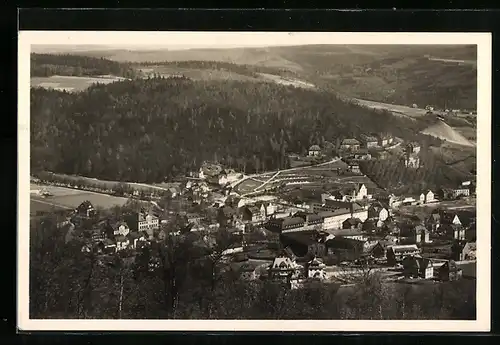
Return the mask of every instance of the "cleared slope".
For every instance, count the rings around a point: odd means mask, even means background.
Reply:
[[[475,146],[462,135],[447,124],[443,121],[439,120],[433,125],[420,132],[421,133],[436,137],[446,141],[456,144],[464,146]]]

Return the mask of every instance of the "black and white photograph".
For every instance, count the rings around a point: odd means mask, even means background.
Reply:
[[[491,35],[474,33],[145,32],[19,32],[19,226],[18,230],[19,328],[25,330],[167,330],[488,331],[490,326]]]

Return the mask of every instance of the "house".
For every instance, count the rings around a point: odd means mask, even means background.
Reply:
[[[394,264],[402,262],[403,258],[407,256],[412,255],[416,255],[420,254],[420,250],[419,249],[415,244],[410,244],[412,245],[397,245],[389,246],[387,249],[387,260],[389,264],[394,265]]]
[[[266,225],[266,228],[271,231],[278,233],[283,233],[314,230],[322,228],[322,222],[323,218],[319,215],[308,215],[307,217],[295,216],[288,217],[282,218],[273,218],[268,221]]]
[[[209,176],[206,180],[210,183],[214,185],[224,186],[228,183],[228,179],[226,173],[222,171],[218,174],[213,176]]]
[[[388,208],[384,207],[381,202],[377,202],[371,204],[368,209],[368,218],[370,219],[374,219],[379,220],[383,222],[389,217],[389,213]]]
[[[358,259],[362,256],[363,252],[363,242],[349,238],[341,237],[328,238],[325,242],[325,246],[326,250],[328,256],[335,258],[338,263],[345,261],[353,261]]]
[[[466,197],[470,195],[470,188],[458,187],[456,188],[451,189],[451,196],[452,198],[456,198],[465,196]]]
[[[126,238],[128,237],[121,235],[119,235],[115,237],[116,245],[116,251],[120,251],[122,250],[127,249],[130,244],[129,238]]]
[[[436,202],[435,196],[433,192],[430,190],[429,190],[425,193],[421,193],[419,197],[419,199],[422,204]]]
[[[349,228],[347,229],[336,229],[328,231],[329,235],[330,234],[329,238],[340,237],[348,239],[356,240],[361,242],[365,242],[367,239],[366,234],[362,232],[359,228]]]
[[[431,242],[429,237],[430,235],[428,230],[422,225],[417,225],[414,230],[415,236],[415,242],[416,244],[425,243],[429,243]]]
[[[306,273],[306,277],[312,279],[317,279],[322,280],[326,279],[326,274],[325,269],[326,265],[320,260],[315,257],[314,258],[306,263],[305,267]]]
[[[165,195],[170,198],[175,198],[180,195],[181,195],[182,191],[180,187],[176,186],[174,186],[167,188],[167,190],[165,191]]]
[[[367,148],[371,148],[378,147],[378,140],[376,137],[365,135],[361,135],[361,142],[362,142],[364,147]]]
[[[366,198],[368,198],[368,190],[365,184],[361,183],[358,183],[354,185],[353,192],[355,200],[362,200]]]
[[[351,218],[353,217],[346,219],[342,224],[342,229],[360,229],[363,223],[359,218]]]
[[[406,152],[409,154],[417,154],[419,153],[421,148],[419,143],[415,142],[411,142],[406,145]]]
[[[347,138],[349,139],[344,139],[341,143],[340,148],[341,150],[352,151],[358,151],[360,148],[360,143],[358,140],[351,138]]]
[[[290,280],[298,276],[298,272],[296,262],[292,261],[290,257],[283,253],[276,257],[273,262],[269,267],[268,271],[270,279],[281,281],[285,283],[290,283]]]
[[[368,219],[368,209],[362,206],[359,203],[355,202],[354,202],[350,204],[351,216],[351,217],[358,218],[363,222],[367,219]]]
[[[234,169],[226,169],[222,171],[222,174],[225,175],[226,179],[226,183],[231,183],[237,181],[243,177],[243,174],[235,171]]]
[[[126,222],[119,222],[113,226],[113,235],[116,236],[126,236],[130,233],[130,229]]]
[[[159,217],[153,213],[149,211],[141,210],[140,212],[134,212],[129,214],[124,217],[126,222],[130,229],[130,231],[137,231],[141,232],[146,230],[150,234],[151,238],[154,232],[154,231],[159,229]]]
[[[362,173],[361,172],[359,164],[355,162],[350,162],[348,165],[347,171],[351,173],[358,174]]]
[[[321,238],[320,234],[316,231],[312,230],[311,231],[289,232],[281,234],[280,239],[281,244],[285,247],[288,248],[293,255],[301,257],[310,256],[315,256],[322,257],[325,253],[325,247],[324,243],[320,242]]]
[[[434,268],[430,259],[422,257],[418,255],[413,256],[411,255],[405,257],[402,262],[403,268],[403,272],[404,276],[414,278],[418,277],[425,279],[432,279],[434,276]]]
[[[357,160],[371,160],[372,156],[367,150],[361,150],[351,155],[352,159]]]
[[[131,248],[138,249],[142,248],[148,244],[147,240],[149,236],[148,237],[147,233],[141,232],[132,232],[131,234],[130,232],[128,236],[129,240],[129,245]]]
[[[458,280],[462,278],[462,269],[458,267],[455,261],[453,260],[447,260],[444,264],[437,268],[437,276],[439,280],[444,281],[453,281]]]
[[[427,228],[428,229],[432,232],[436,232],[440,226],[441,224],[441,216],[439,212],[434,212],[436,213],[432,213],[425,221],[425,224]]]
[[[409,154],[407,153],[402,156],[402,158],[403,162],[406,168],[417,169],[420,167],[420,159],[418,155],[414,154]]]
[[[393,140],[392,136],[388,135],[381,135],[379,138],[379,146],[385,147],[393,142]]]
[[[96,211],[90,201],[86,200],[85,200],[75,209],[75,213],[79,216],[89,218],[93,217],[96,213]]]
[[[218,207],[217,216],[217,220],[221,228],[222,227],[229,227],[233,226],[237,218],[237,214],[236,209],[227,205],[225,205],[219,208]]]
[[[464,246],[460,254],[460,261],[463,261],[476,260],[476,242],[467,242]]]
[[[311,156],[319,156],[321,153],[321,148],[317,145],[313,145],[309,148],[308,153],[308,155]]]
[[[382,259],[386,257],[386,246],[380,241],[366,241],[365,243],[364,241],[363,251],[363,255],[366,256],[370,257],[374,259]]]
[[[256,223],[261,222],[265,220],[265,214],[263,214],[261,209],[258,207],[254,205],[249,205],[251,206],[244,206],[242,210],[242,219],[249,222]]]

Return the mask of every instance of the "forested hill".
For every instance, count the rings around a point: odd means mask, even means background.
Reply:
[[[109,60],[104,58],[100,58],[85,56],[66,54],[37,54],[35,53],[31,55],[31,76],[38,77],[46,77],[54,75],[73,76],[84,76],[107,75],[111,75],[129,78],[135,77],[138,72],[128,64]]]
[[[264,83],[192,81],[186,78],[153,78],[119,82],[106,85],[95,85],[83,92],[74,94],[36,88],[31,92],[31,158],[32,168],[110,179],[150,182],[163,180],[165,176],[175,175],[196,168],[205,159],[217,160],[235,168],[249,172],[286,167],[286,152],[304,152],[312,143],[322,144],[324,140],[336,142],[344,138],[366,133],[388,132],[405,138],[414,139],[418,129],[414,122],[381,112],[377,113],[337,99],[332,94]]]

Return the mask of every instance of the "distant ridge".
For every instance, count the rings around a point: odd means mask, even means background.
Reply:
[[[444,140],[448,142],[464,146],[470,146],[468,147],[475,146],[463,136],[442,120],[438,120],[437,122],[424,130],[421,133],[436,137],[440,139]]]

